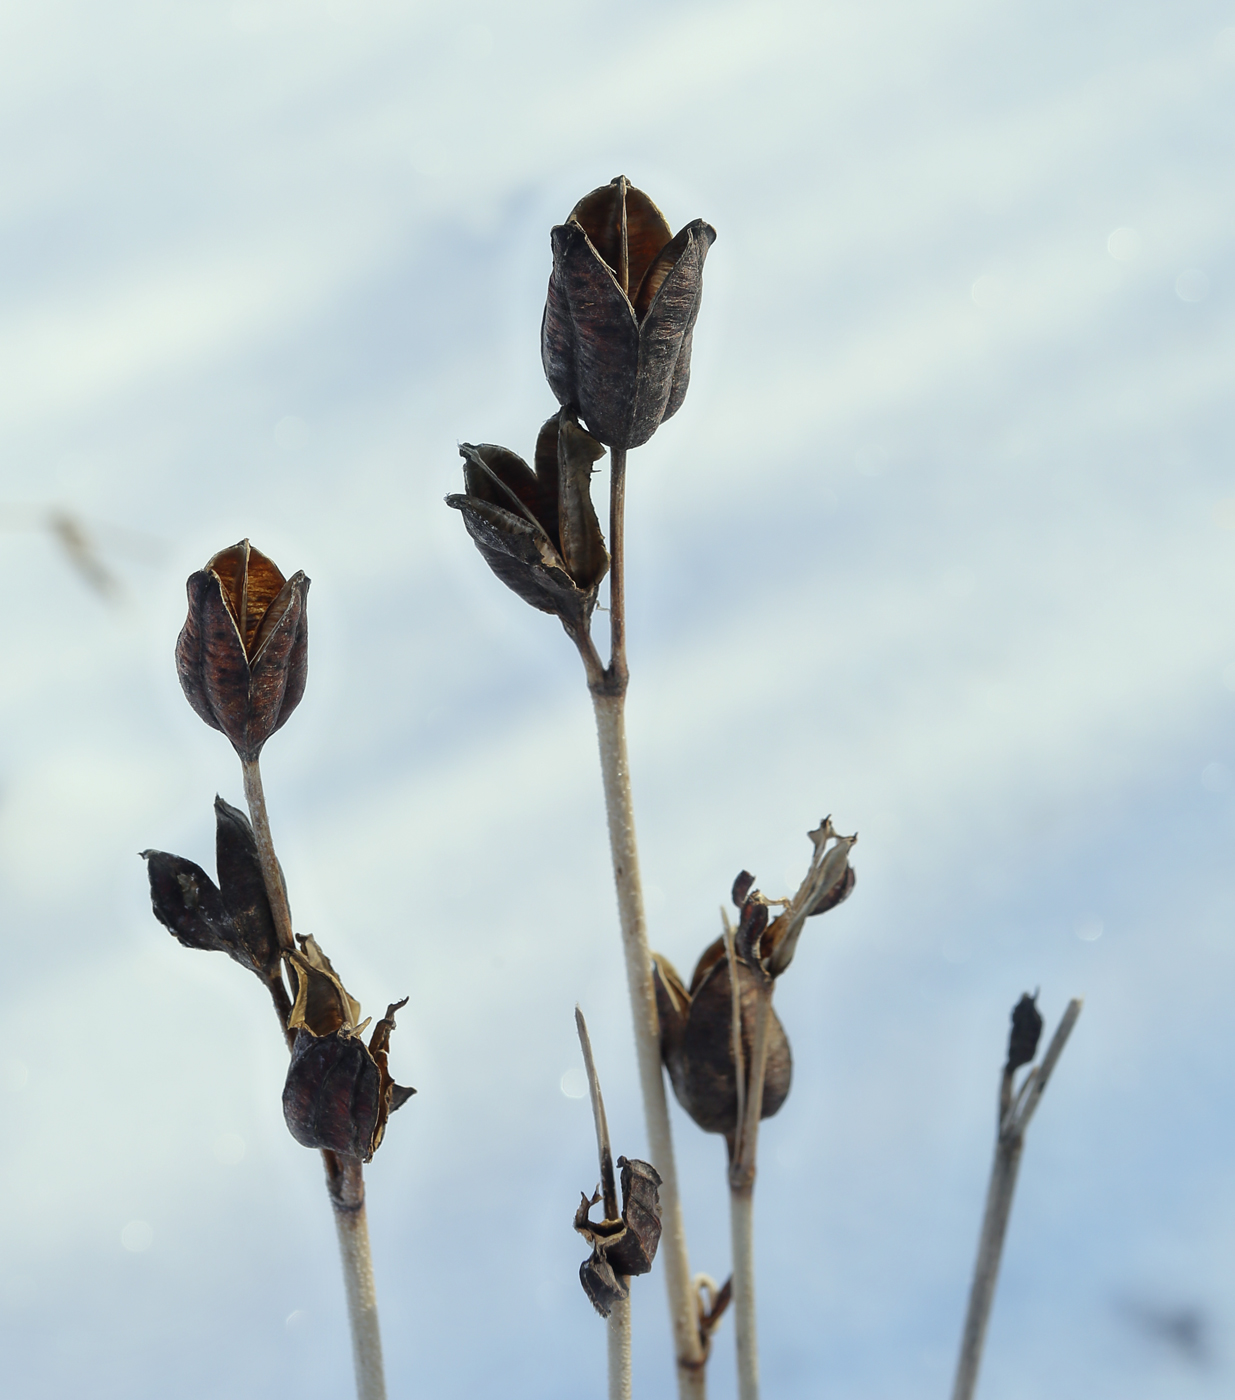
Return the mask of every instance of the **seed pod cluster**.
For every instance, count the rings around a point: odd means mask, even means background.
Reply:
[[[560,619],[575,637],[586,631],[609,560],[589,491],[593,465],[608,447],[624,450],[642,445],[681,406],[687,390],[693,333],[701,298],[703,265],[716,231],[699,219],[675,234],[650,198],[620,177],[586,195],[551,235],[553,263],[541,329],[542,362],[548,383],[562,410],[540,430],[533,469],[512,450],[492,444],[462,444],[465,491],[447,496],[447,504],[461,512],[468,532],[494,573],[527,603]]]
[[[448,505],[459,510],[478,550],[497,576],[530,605],[556,615],[578,630],[590,619],[609,560],[589,490],[593,463],[604,454],[604,447],[581,427],[573,413],[564,408],[545,423],[538,436],[534,470],[519,456],[505,448],[489,444],[460,446],[464,464],[465,493],[446,497]]]
[[[855,875],[847,860],[857,836],[839,837],[829,817],[810,835],[814,848],[810,867],[792,900],[768,901],[755,888],[755,877],[743,869],[735,879],[731,896],[740,916],[733,937],[732,969],[724,936],[710,944],[699,959],[688,987],[665,957],[653,953],[653,973],[660,1029],[661,1055],[679,1103],[703,1130],[725,1135],[732,1145],[738,1126],[738,1058],[735,1052],[733,976],[736,976],[744,1093],[749,1095],[758,1005],[790,964],[806,920],[838,906],[854,889]],[[765,1066],[760,1117],[767,1118],[779,1111],[789,1093],[792,1077],[792,1053],[782,1024],[769,1003]],[[772,920],[768,905],[784,904],[783,912]]]

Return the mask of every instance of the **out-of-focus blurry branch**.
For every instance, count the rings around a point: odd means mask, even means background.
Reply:
[[[33,531],[47,534],[82,581],[95,593],[111,604],[120,604],[126,591],[120,579],[106,561],[105,554],[116,553],[148,562],[162,554],[162,546],[157,539],[130,529],[101,522],[87,522],[85,517],[64,507],[33,505],[0,505],[0,529],[12,531]]]
[[[1082,1009],[1082,999],[1074,998],[1069,1003],[1040,1065],[1031,1069],[1017,1090],[1014,1086],[1015,1071],[1034,1060],[1043,1023],[1034,998],[1025,993],[1013,1011],[1007,1059],[1001,1075],[997,1140],[952,1400],[972,1400],[975,1388],[1027,1127]]]

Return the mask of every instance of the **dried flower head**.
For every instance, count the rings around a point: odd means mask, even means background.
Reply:
[[[141,853],[146,862],[155,917],[187,947],[223,951],[269,984],[280,979],[281,952],[263,880],[253,831],[245,814],[216,796],[216,859],[219,881],[217,886],[195,862],[152,849]]]
[[[701,297],[703,265],[716,231],[699,218],[675,235],[653,201],[621,176],[580,199],[565,223],[552,229],[553,266],[542,325],[542,360],[549,385],[560,403],[578,410],[594,437],[611,447],[632,448],[643,444],[682,404],[688,385],[693,332]]]
[[[538,436],[534,470],[512,451],[492,444],[461,445],[466,493],[447,496],[447,504],[460,511],[477,548],[498,577],[527,602],[545,612],[556,614],[572,629],[584,628],[595,606],[598,587],[608,568],[608,556],[589,490],[593,463],[605,454],[603,446],[579,425],[574,413],[564,408],[545,423]]]
[[[738,1078],[734,1047],[732,982],[723,938],[707,947],[694,970],[689,990],[666,958],[653,954],[662,1057],[679,1103],[704,1131],[724,1134],[730,1140],[738,1127]],[[769,1008],[768,1043],[761,1118],[773,1117],[787,1099],[792,1077],[792,1055],[785,1030],[774,1010]],[[757,997],[768,975],[739,955],[736,959],[744,1072],[748,1073],[752,1061]]]
[[[370,1021],[357,1022],[361,1006],[346,991],[325,954],[312,937],[297,937],[300,947],[286,956],[296,984],[296,997],[288,1028],[297,1032],[283,1094],[284,1118],[293,1137],[305,1147],[327,1149],[346,1157],[369,1161],[382,1141],[389,1114],[401,1107],[416,1090],[394,1084],[387,1065],[390,1036],[395,1026],[394,1015],[408,999],[389,1005],[385,1017],[378,1021],[367,1046],[361,1038]]]
[[[584,1194],[575,1216],[574,1227],[592,1247],[592,1253],[580,1268],[581,1284],[597,1311],[603,1316],[608,1316],[614,1304],[629,1296],[628,1277],[649,1273],[657,1251],[661,1232],[659,1192],[661,1177],[648,1162],[618,1157],[623,1204],[620,1220],[592,1222],[589,1217],[591,1207],[602,1199],[599,1190],[590,1199]]]
[[[227,735],[243,761],[255,761],[267,739],[286,722],[302,697],[307,677],[307,628],[306,597],[310,581],[301,571],[286,580],[274,563],[244,540],[214,555],[204,569],[190,575],[187,584],[189,611],[176,648],[177,669],[186,698],[203,721]]]
[[[1033,1061],[1043,1027],[1043,1019],[1036,1006],[1036,996],[1024,993],[1011,1013],[1011,1026],[1006,1067],[1008,1074]]]

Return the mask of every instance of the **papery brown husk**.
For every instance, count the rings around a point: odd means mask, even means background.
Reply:
[[[732,1045],[732,998],[728,962],[721,939],[704,953],[692,982],[690,1011],[680,1045],[679,1074],[671,1077],[678,1100],[700,1127],[707,1131],[731,1135],[737,1127],[737,1087]],[[792,1075],[792,1056],[787,1036],[773,1008],[769,1008],[767,1055],[761,1118],[771,1117],[779,1110],[789,1093]],[[739,960],[737,965],[744,1060],[748,1075],[752,1058],[757,999],[765,976]]]
[[[187,700],[201,719],[227,736],[244,762],[256,759],[267,739],[285,723],[302,698],[307,678],[307,626],[306,597],[310,580],[300,571],[287,581],[267,558],[243,541],[221,552],[187,580],[188,614],[176,647],[177,671]]]
[[[701,297],[703,265],[716,232],[702,220],[695,220],[674,237],[652,200],[620,178],[584,196],[565,223],[552,229],[553,265],[542,323],[542,361],[548,383],[561,404],[577,408],[592,435],[611,447],[632,448],[641,445],[681,406],[688,384],[693,331]],[[625,189],[630,274],[625,289],[619,280],[621,187]]]

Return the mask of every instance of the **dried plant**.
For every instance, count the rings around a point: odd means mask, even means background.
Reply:
[[[415,1092],[395,1084],[386,1065],[395,1013],[407,1000],[390,1005],[366,1044],[362,1036],[369,1024],[314,937],[294,934],[288,894],[271,836],[259,765],[263,745],[289,719],[303,695],[307,678],[307,577],[300,571],[287,580],[274,564],[245,540],[218,553],[188,580],[189,613],[176,648],[177,669],[186,698],[202,719],[228,737],[240,758],[250,819],[218,797],[215,802],[218,885],[195,863],[160,851],[145,851],[154,915],[187,947],[224,952],[257,976],[269,992],[291,1055],[283,1096],[284,1118],[294,1139],[320,1151],[339,1238],[359,1400],[384,1400],[385,1388],[365,1203],[363,1167],[381,1144],[388,1117]]]

